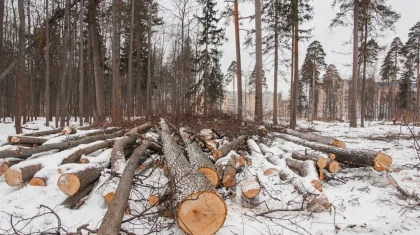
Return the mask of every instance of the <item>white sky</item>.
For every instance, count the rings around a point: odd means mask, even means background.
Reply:
[[[338,9],[332,9],[331,5],[334,0],[313,0],[314,4],[314,19],[310,22],[303,25],[303,28],[313,28],[313,32],[312,37],[309,41],[300,43],[299,56],[300,65],[306,53],[306,49],[310,42],[317,40],[321,42],[327,55],[326,60],[326,64],[335,64],[343,78],[347,79],[351,77],[351,67],[345,66],[352,63],[352,46],[342,44],[351,38],[352,32],[352,28],[338,28],[330,29],[329,25]],[[381,46],[388,46],[391,42],[393,38],[399,36],[404,44],[407,39],[409,29],[414,26],[416,22],[420,21],[420,0],[388,0],[388,4],[397,12],[401,14],[401,19],[396,23],[395,32],[387,32],[387,36],[377,40]],[[226,30],[226,36],[229,40],[223,45],[222,71],[225,73],[232,60],[236,60],[234,27],[232,22]],[[242,69],[245,75],[249,74],[255,63],[255,58],[250,53],[252,48],[246,49],[242,45]],[[290,86],[290,72],[284,76],[279,77],[279,91],[286,95]],[[253,3],[240,3],[240,12],[241,16],[246,16],[251,15],[255,11]],[[266,69],[267,82],[269,86],[269,90],[273,92],[273,76],[271,71],[267,71],[273,66],[269,65],[265,65]],[[254,28],[255,23],[248,24],[248,20],[244,20],[244,28]],[[240,30],[242,43],[243,43],[245,32]],[[379,57],[379,67],[384,56],[383,53]],[[220,7],[225,4],[223,0],[218,0]],[[335,52],[345,53],[340,54]]]

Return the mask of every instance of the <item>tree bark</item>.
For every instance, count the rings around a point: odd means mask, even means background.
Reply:
[[[278,13],[278,0],[273,1],[275,5],[274,7],[275,11],[274,28],[274,86],[273,107],[273,124],[276,125],[278,124],[278,104],[277,100],[278,90],[278,45],[279,36],[278,27],[279,21],[278,23],[279,18]]]
[[[308,141],[282,134],[278,134],[275,136],[285,140],[289,141],[323,152],[335,154],[337,161],[352,166],[367,167],[365,166],[373,167],[377,171],[384,171],[388,170],[392,163],[392,158],[384,153],[367,150],[344,149],[336,147]]]
[[[45,21],[46,33],[45,31],[46,37],[46,49],[45,54],[46,62],[46,67],[45,94],[45,114],[46,120],[44,125],[49,126],[49,119],[51,111],[50,98],[50,54],[49,56],[50,51],[50,47],[49,22],[48,23],[49,15],[49,0],[46,0],[46,16]]]
[[[21,119],[25,105],[25,96],[24,92],[25,88],[25,78],[26,74],[25,69],[26,71],[25,60],[25,44],[26,40],[25,33],[25,21],[24,4],[24,0],[18,0],[19,22],[19,45],[18,62],[19,70],[17,74],[16,85],[17,93],[16,91],[16,96],[17,104],[16,102],[15,124],[16,134],[21,134],[22,132]]]
[[[22,159],[26,159],[30,157],[30,156],[34,154],[52,150],[59,150],[59,151],[70,148],[78,146],[78,145],[91,143],[99,140],[103,140],[115,138],[122,136],[124,133],[124,131],[120,131],[113,134],[105,134],[89,137],[82,139],[74,141],[43,145],[27,149],[24,149],[9,151],[10,150],[0,151],[0,158],[5,158],[12,157]]]
[[[189,132],[185,132],[186,128],[180,128],[179,132],[185,144],[188,156],[189,161],[192,167],[205,176],[216,187],[219,183],[219,179],[220,177],[214,166],[212,162],[204,153],[201,148],[197,143],[198,142],[193,141],[188,137],[190,137]]]
[[[262,122],[263,120],[263,108],[262,101],[263,97],[262,88],[262,39],[261,16],[261,0],[255,0],[255,19],[256,41],[256,81],[255,108],[255,116],[254,120],[258,122]]]
[[[7,170],[5,174],[6,182],[9,186],[16,186],[23,185],[23,183],[27,182],[42,168],[42,164],[37,164],[35,165],[31,165],[23,167],[15,168],[14,169],[10,168]]]
[[[364,22],[364,39],[363,58],[363,74],[362,81],[361,108],[361,127],[364,127],[364,122],[366,110],[365,103],[366,96],[365,93],[365,84],[366,76],[367,56],[367,41],[368,25],[368,21],[367,17]],[[368,9],[365,10],[368,11]]]
[[[133,36],[134,32],[135,4],[135,0],[131,0],[131,20],[130,27],[129,44],[129,48],[128,57],[129,55],[128,62],[128,69],[127,90],[127,115],[129,120],[131,119],[130,118],[134,116],[133,110],[134,112],[133,99],[134,101],[133,92],[133,60],[132,56],[133,48]]]
[[[308,140],[308,141],[320,143],[322,144],[336,146],[334,147],[346,148],[346,144],[343,142],[337,139],[335,139],[328,137],[310,133],[301,133],[301,132],[290,129],[286,129],[285,131],[282,131],[283,133],[297,137]]]
[[[62,160],[61,164],[75,163],[76,162],[83,156],[81,155],[87,155],[104,148],[107,148],[113,145],[115,141],[116,140],[106,140],[102,142],[95,145],[84,148],[81,149],[70,155],[66,158]]]
[[[75,194],[69,197],[60,204],[66,208],[72,209],[76,208],[80,200],[86,196],[91,192],[95,185],[95,182],[92,183],[80,190]]]
[[[292,158],[297,160],[304,161],[310,160],[316,163],[316,165],[320,171],[325,168],[328,172],[332,173],[336,173],[338,172],[340,168],[340,164],[336,161],[332,159],[328,158],[328,159],[321,156],[315,155],[313,154],[305,155],[295,152],[292,153]]]
[[[28,133],[23,134],[22,136],[35,137],[51,135],[59,133],[64,129],[62,128],[58,128],[56,129],[45,131],[36,132]]]
[[[241,145],[245,144],[246,140],[247,140],[248,136],[242,135],[244,136],[239,136],[239,137],[228,144],[218,149],[213,152],[213,157],[216,159],[218,159],[227,155],[231,150],[235,150]]]
[[[37,145],[41,145],[47,141],[47,139],[34,137],[20,136],[9,136],[8,138],[8,142],[11,144],[26,144]]]
[[[353,69],[351,95],[351,110],[350,123],[350,127],[355,128],[357,128],[357,102],[358,96],[357,98],[358,77],[359,77],[358,70],[358,54],[359,56],[358,49],[358,39],[359,17],[359,0],[354,0],[354,13],[353,15],[354,19],[353,30]]]
[[[81,1],[80,4],[79,26],[79,32],[80,36],[79,40],[80,44],[79,53],[79,68],[79,77],[79,125],[83,127],[84,120],[83,122],[84,116],[84,65],[84,38],[83,33],[84,25],[83,21],[84,15],[84,1]]]
[[[114,199],[116,200],[112,200],[102,222],[98,232],[99,235],[110,234],[119,234],[120,229],[122,220],[124,215],[124,212],[128,206],[128,201],[132,186],[135,172],[138,167],[138,165],[145,161],[147,157],[145,154],[148,147],[149,143],[148,141],[144,141],[141,146],[136,149],[133,153],[124,170],[122,174],[121,179],[115,192]]]
[[[152,76],[152,61],[151,63],[152,57],[152,53],[151,55],[152,47],[151,43],[152,31],[152,16],[153,18],[152,12],[152,8],[153,0],[149,0],[148,22],[147,25],[148,29],[147,33],[148,37],[148,49],[147,70],[147,74],[146,103],[146,111],[148,116],[152,116],[152,104],[151,100],[152,90],[152,82],[151,84]]]
[[[172,198],[168,200],[174,204],[171,208],[175,208],[175,214],[178,225],[185,234],[214,234],[223,226],[227,213],[227,208],[225,202],[217,193],[214,187],[209,180],[195,170],[190,166],[181,149],[177,144],[175,139],[171,135],[168,126],[162,118],[161,122],[162,130],[161,136],[163,147],[164,155],[168,168],[168,177],[170,180],[170,187],[174,193]]]
[[[73,196],[82,189],[92,183],[96,181],[101,175],[102,170],[105,169],[101,166],[96,164],[85,164],[79,166],[78,169],[74,169],[60,176],[57,182],[58,188],[64,193],[69,196]]]

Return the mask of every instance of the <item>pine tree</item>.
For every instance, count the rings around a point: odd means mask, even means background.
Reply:
[[[390,96],[390,107],[391,109],[389,113],[391,117],[395,118],[396,113],[395,90],[397,81],[399,76],[401,65],[404,63],[405,57],[403,49],[403,45],[399,37],[396,37],[392,42],[385,58],[382,65],[381,70],[381,75],[382,79],[387,81],[391,83]]]
[[[203,6],[202,11],[202,15],[197,17],[200,27],[200,34],[198,40],[198,44],[201,48],[199,57],[197,62],[200,65],[198,70],[202,73],[204,105],[204,116],[207,116],[207,107],[208,103],[215,104],[213,103],[219,101],[220,91],[223,96],[223,88],[222,91],[213,90],[222,87],[223,83],[215,84],[219,82],[223,82],[223,79],[220,79],[221,73],[219,61],[222,53],[220,49],[224,36],[224,28],[218,27],[218,23],[222,17],[218,16],[219,12],[216,8],[217,4],[215,0],[200,0],[199,3]]]
[[[327,115],[332,119],[336,119],[337,117],[337,112],[338,106],[337,102],[338,98],[338,92],[337,92],[341,86],[342,80],[335,65],[331,64],[326,68],[326,72],[323,76],[323,81],[326,95],[325,110],[326,115]]]
[[[413,80],[415,79],[415,75],[413,63],[414,62],[413,58],[408,58],[404,63],[403,72],[402,70],[401,76],[401,80],[399,81],[398,102],[398,108],[402,108],[405,109],[409,108],[412,103],[411,101],[412,93],[411,85]]]
[[[410,30],[408,36],[408,40],[405,45],[405,50],[407,54],[408,57],[414,60],[413,66],[414,64],[416,68],[416,85],[417,89],[416,96],[416,114],[418,115],[420,111],[420,57],[420,22],[417,22]]]
[[[225,86],[226,86],[231,83],[232,83],[233,90],[232,91],[232,111],[235,112],[236,95],[235,90],[235,83],[237,75],[237,65],[236,61],[232,61],[229,67],[228,68],[225,78]]]
[[[302,72],[302,81],[309,85],[311,93],[310,97],[311,97],[311,108],[312,119],[316,119],[316,115],[315,102],[316,98],[315,93],[316,87],[316,83],[319,82],[319,78],[320,72],[326,68],[325,57],[326,55],[320,42],[318,41],[313,41],[308,47],[306,56],[301,70]]]

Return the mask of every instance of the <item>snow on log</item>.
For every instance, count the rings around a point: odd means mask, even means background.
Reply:
[[[302,161],[296,160],[292,158],[286,158],[286,164],[291,168],[298,171],[303,178],[305,178],[310,181],[314,188],[315,188],[319,191],[322,192],[322,184],[320,183],[318,174],[316,170],[315,163],[312,161]]]
[[[168,166],[168,176],[170,183],[171,192],[173,192],[173,199],[169,200],[174,204],[170,208],[174,208],[174,212],[178,225],[185,234],[215,234],[223,225],[227,215],[227,209],[225,201],[219,196],[211,182],[203,175],[191,167],[175,139],[171,136],[169,128],[162,118],[161,123],[162,131],[161,136],[163,147],[164,157]]]
[[[43,138],[34,137],[22,136],[9,136],[8,138],[8,142],[15,145],[18,144],[24,144],[37,145],[41,145],[47,141],[47,139]]]
[[[340,164],[336,161],[332,159],[328,158],[325,158],[321,156],[313,154],[304,155],[297,152],[293,152],[292,154],[292,158],[297,160],[304,161],[309,160],[314,161],[319,169],[325,169],[329,172],[332,173],[336,173],[338,172],[340,168]]]
[[[345,149],[333,146],[312,142],[311,142],[294,137],[283,134],[276,134],[275,136],[283,139],[289,141],[311,148],[315,150],[334,154],[338,162],[346,164],[353,166],[364,167],[368,166],[372,167],[377,171],[384,171],[388,170],[392,163],[392,158],[388,155],[381,152],[377,152],[369,150]]]
[[[106,128],[108,129],[93,130],[83,131],[68,135],[60,135],[53,138],[47,140],[43,145],[46,145],[58,143],[71,141],[75,141],[79,140],[84,139],[87,137],[95,136],[103,134],[112,134],[120,130],[118,129],[120,128]]]
[[[236,160],[240,158],[240,156],[235,156],[235,154],[231,153],[228,154],[228,155],[222,158],[218,159],[216,163],[215,164],[218,174],[218,175],[222,177],[222,183],[224,187],[228,188],[232,188],[236,183],[236,173],[238,168],[242,167],[238,161]]]
[[[253,172],[250,171],[252,170],[248,168],[244,170],[242,175],[243,179],[240,184],[242,194],[245,198],[250,199],[257,197],[261,190],[261,186]]]
[[[61,204],[62,205],[66,208],[72,209],[76,208],[80,200],[89,194],[92,190],[95,184],[95,182],[93,182],[82,189],[78,191],[78,192],[64,200]]]
[[[36,137],[50,135],[59,133],[64,129],[62,128],[59,128],[51,130],[37,132],[27,133],[26,133],[21,136],[26,136],[30,137],[28,136]]]
[[[61,132],[62,134],[67,135],[74,134],[78,131],[76,129],[69,126],[66,126],[66,128],[65,126]]]
[[[126,167],[126,161],[124,151],[125,148],[136,143],[136,141],[140,134],[153,127],[150,123],[147,123],[136,127],[130,130],[130,131],[127,135],[120,139],[115,142],[111,154],[111,171],[116,174],[121,175]],[[103,196],[109,205],[110,205],[120,180],[118,177],[113,177],[107,184],[103,193]]]
[[[113,145],[115,141],[116,140],[106,140],[104,141],[99,143],[88,147],[79,149],[79,150],[74,153],[70,155],[61,162],[61,164],[75,163],[76,162],[83,156],[81,155],[87,155],[104,148],[107,148]]]
[[[0,159],[0,176],[4,174],[10,167],[22,161],[21,159],[13,158],[8,158],[4,159]]]
[[[95,181],[101,176],[101,173],[104,168],[97,164],[84,164],[80,165],[76,168],[66,172],[59,177],[57,184],[60,190],[67,195],[71,196],[75,194],[82,189]]]
[[[145,154],[149,144],[149,141],[146,140],[135,150],[128,161],[126,166],[123,172],[117,188],[114,195],[110,205],[103,219],[98,231],[98,235],[111,234],[119,234],[123,217],[124,216],[124,212],[128,206],[128,201],[132,186],[133,182],[134,175],[137,168],[140,163],[145,161],[147,155]]]
[[[215,136],[215,135],[212,130],[213,129],[202,129],[199,134],[199,135],[202,139],[206,141],[209,140],[213,140]]]
[[[0,158],[7,158],[12,157],[22,159],[28,159],[31,155],[52,150],[57,150],[61,151],[69,148],[73,148],[82,144],[86,144],[101,140],[111,139],[119,137],[123,135],[125,131],[121,131],[111,134],[103,134],[82,139],[74,141],[66,142],[51,144],[46,144],[32,148],[15,150],[10,151],[8,150],[0,151]]]
[[[24,167],[18,168],[13,168],[13,167],[8,169],[5,174],[6,182],[9,186],[18,186],[30,180],[36,173],[37,172],[42,169],[42,165],[40,164],[36,164],[34,165],[29,165]]]
[[[214,186],[218,185],[220,177],[214,166],[213,162],[206,156],[199,145],[195,141],[191,141],[190,136],[186,131],[185,133],[186,128],[179,128],[179,132],[185,144],[188,156],[189,161],[191,166],[197,170],[210,180]]]
[[[214,150],[213,154],[213,158],[218,159],[225,156],[232,150],[237,150],[237,149],[240,145],[244,144],[248,137],[245,135],[243,135],[234,140],[228,144],[216,150]]]
[[[105,167],[106,167],[110,164],[111,156],[112,149],[106,149],[97,156],[95,157],[83,156],[80,161],[81,164],[85,164],[92,163],[99,164]]]
[[[304,139],[309,140],[307,141],[315,142],[327,145],[335,146],[341,148],[346,148],[346,144],[342,141],[328,137],[310,133],[304,133],[294,130],[290,129],[286,129],[285,132],[287,134]]]

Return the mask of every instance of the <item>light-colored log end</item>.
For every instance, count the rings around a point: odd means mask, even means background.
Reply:
[[[33,177],[30,181],[30,185],[33,186],[39,186],[43,187],[47,186],[46,179],[44,178],[37,177]]]
[[[198,169],[198,173],[199,172],[204,175],[207,179],[209,179],[213,186],[217,186],[218,185],[220,181],[220,177],[217,172],[216,170],[206,167],[202,167]]]
[[[222,157],[223,154],[222,153],[220,150],[217,149],[213,151],[213,156],[216,160]]]
[[[153,195],[153,194],[149,196],[149,203],[151,206],[155,206],[158,205],[159,201],[159,197],[157,195]]]
[[[227,209],[225,201],[215,192],[196,192],[184,199],[179,206],[177,213],[177,221],[178,225],[182,230],[185,233],[190,235],[195,234],[215,234],[223,225],[225,221],[227,214]]]
[[[278,174],[279,173],[277,169],[273,168],[270,168],[264,171],[264,173],[265,176],[270,176],[276,174]]]
[[[335,154],[331,154],[329,155],[330,159],[335,160],[336,160],[336,155]]]
[[[323,188],[323,187],[321,182],[317,180],[314,180],[311,182],[315,189],[316,189],[320,192],[322,192]]]
[[[9,186],[19,186],[21,184],[22,180],[22,172],[19,170],[15,170],[8,168],[5,174],[6,182]]]
[[[216,141],[212,140],[208,140],[204,143],[206,143],[206,148],[210,150],[211,151],[216,150],[218,147],[218,145]]]
[[[244,156],[240,156],[237,160],[237,165],[238,163],[239,167],[243,167],[245,165],[246,161]]]
[[[333,143],[331,145],[341,148],[345,149],[346,148],[346,144],[342,141],[335,139],[334,139]]]
[[[80,161],[81,164],[88,164],[89,162],[90,161],[86,158],[81,158]]]
[[[261,189],[261,185],[258,182],[258,181],[253,178],[250,178],[241,182],[242,191],[242,195],[246,198],[248,199],[252,199],[256,197],[260,193]]]
[[[80,180],[76,175],[70,174],[64,174],[60,176],[57,182],[57,184],[60,190],[67,195],[70,196],[74,195],[80,188],[81,184]]]
[[[339,162],[335,161],[333,161],[330,163],[329,170],[328,168],[329,172],[334,173],[335,173],[339,172],[340,168],[340,166]]]
[[[17,144],[20,142],[20,138],[17,136],[12,136],[9,140],[10,143]]]
[[[319,157],[317,161],[317,165],[320,169],[324,169],[327,165],[328,163],[328,159],[327,159],[323,157]]]
[[[0,167],[0,176],[2,176],[9,168],[9,164],[7,162],[3,162]]]
[[[228,188],[232,188],[236,183],[236,175],[234,174],[224,174],[222,179],[222,183],[224,187]]]
[[[381,152],[379,152],[376,156],[374,160],[374,169],[379,172],[388,170],[392,164],[393,159],[392,158],[392,157],[388,155]]]
[[[108,205],[110,205],[112,200],[115,193],[116,192],[110,192],[105,195],[103,195],[103,196],[106,201]]]

